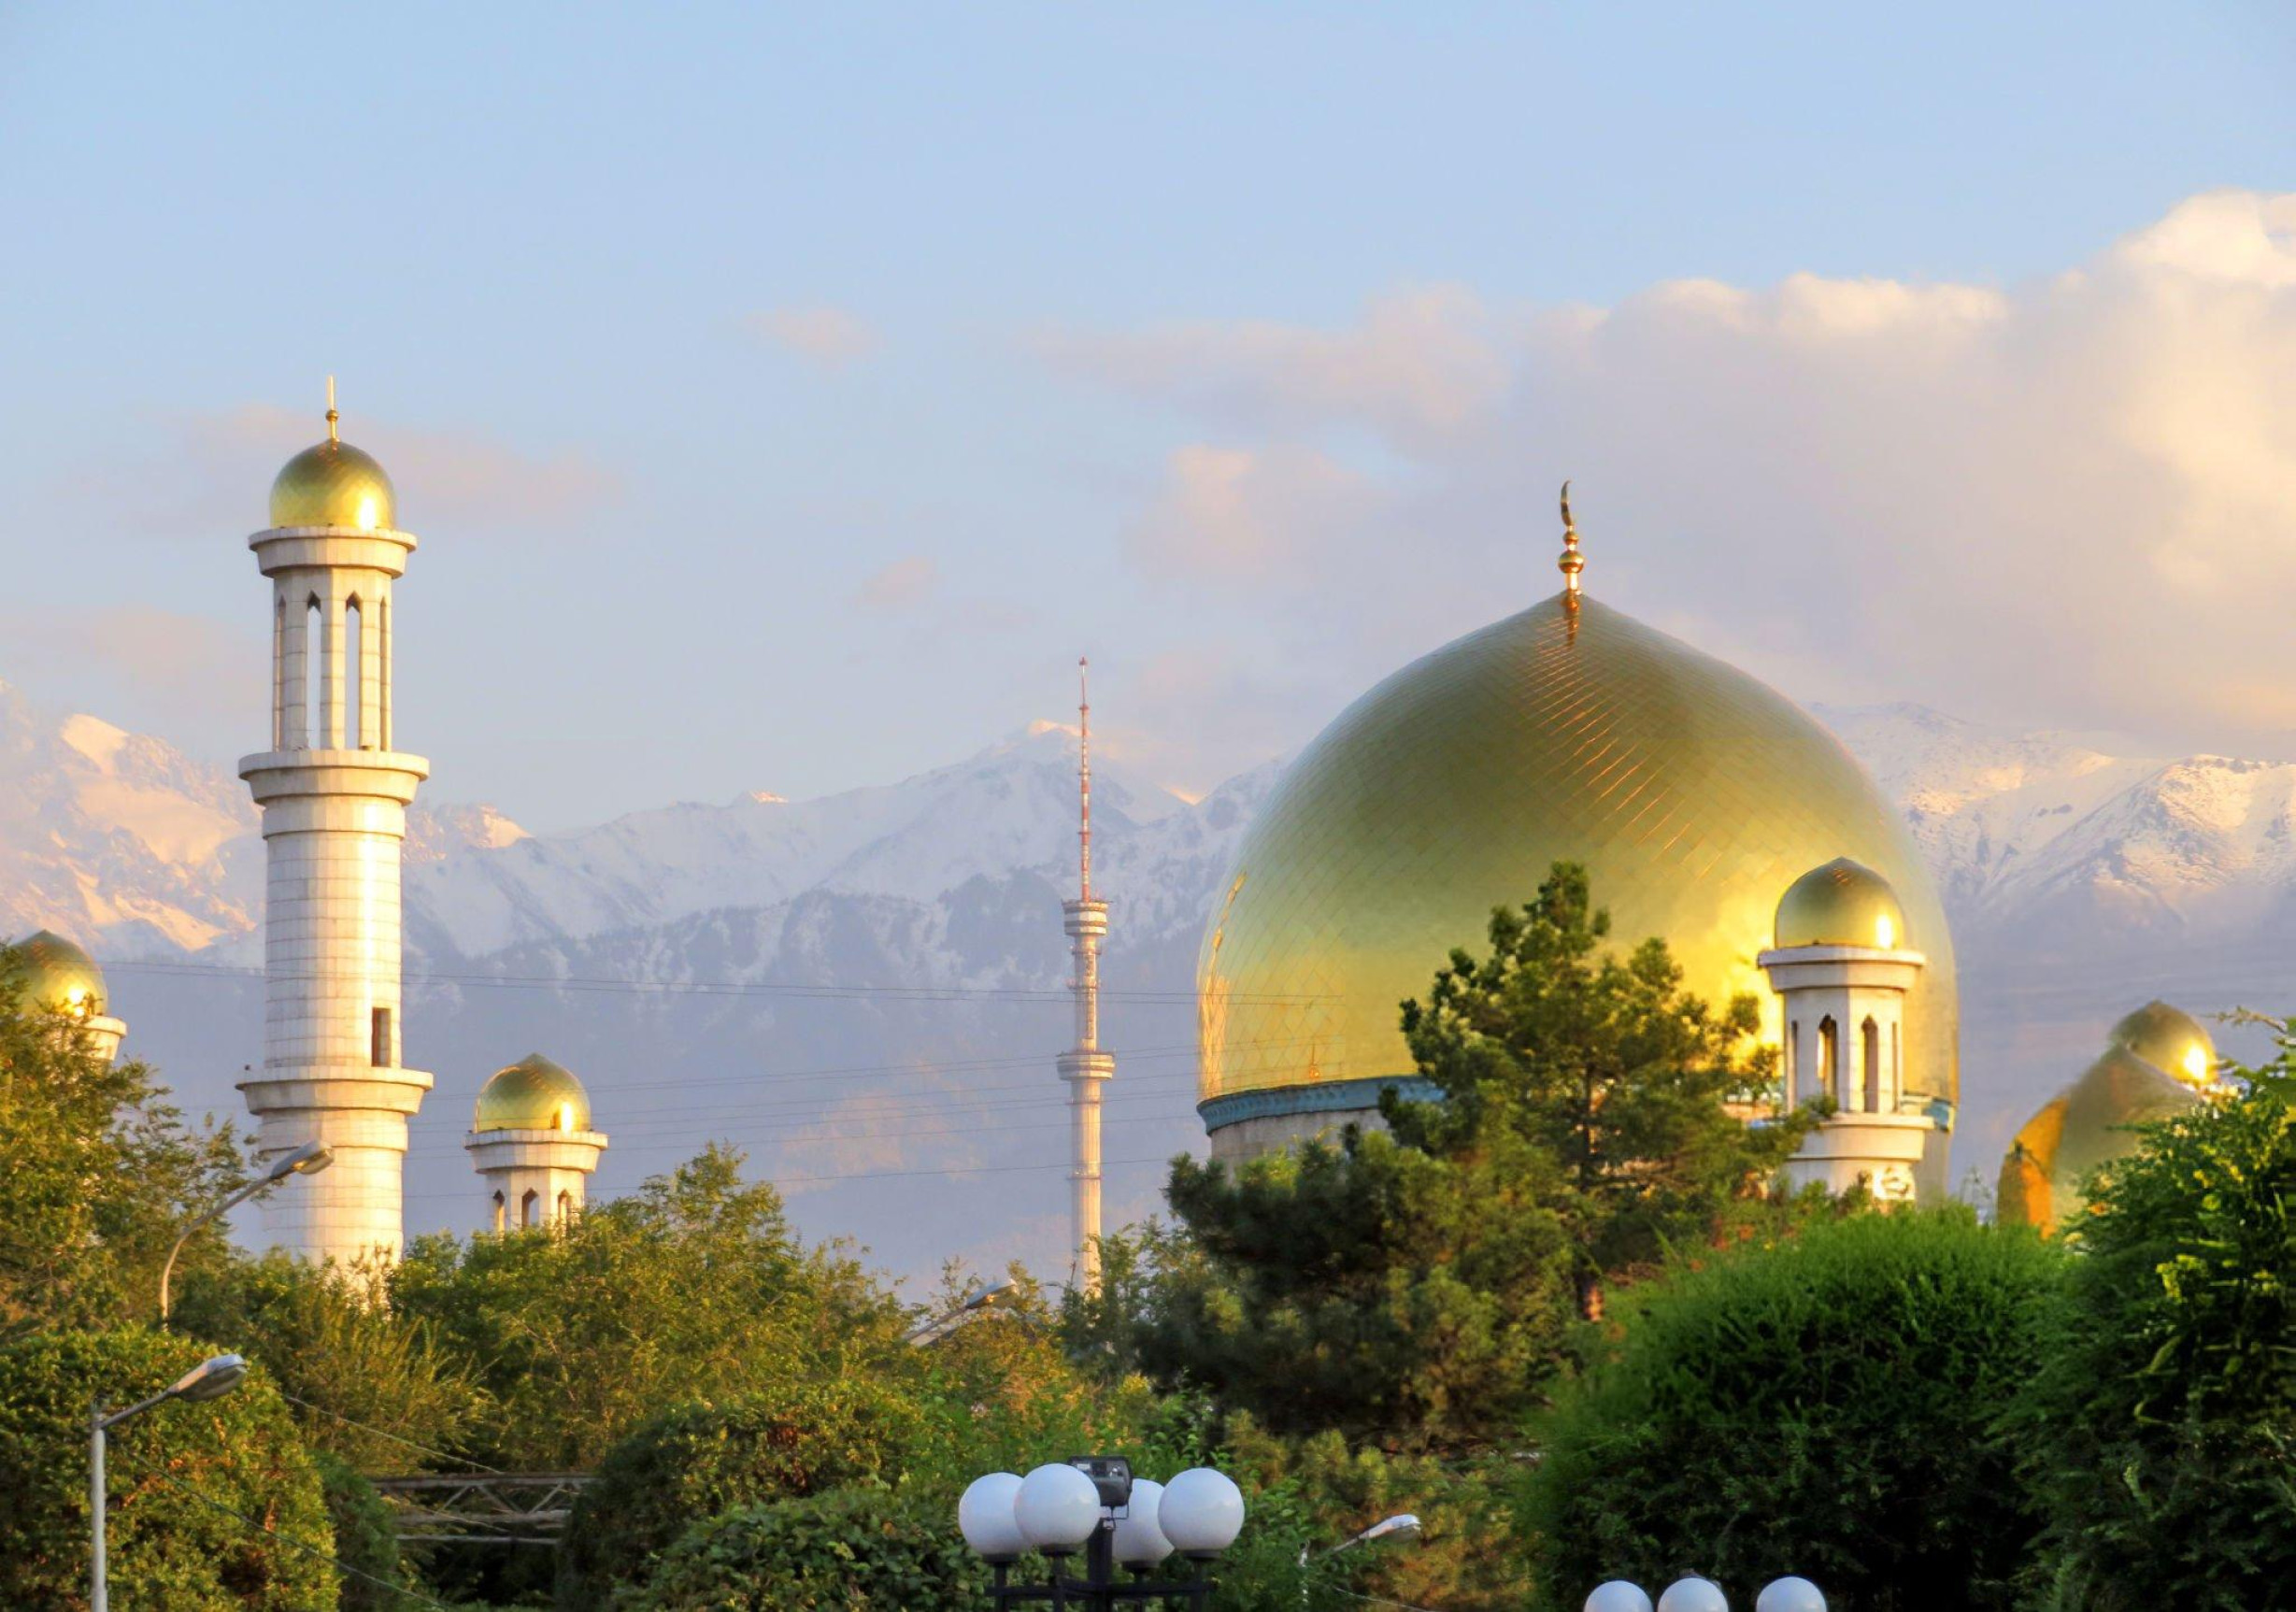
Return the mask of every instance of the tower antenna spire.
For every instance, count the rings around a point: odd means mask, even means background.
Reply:
[[[1079,840],[1080,864],[1080,900],[1091,900],[1091,867],[1089,657],[1079,657],[1079,794],[1080,815]]]
[[[336,406],[335,378],[331,373],[326,379],[327,402],[326,419],[330,443],[339,442],[338,426],[339,415]]]

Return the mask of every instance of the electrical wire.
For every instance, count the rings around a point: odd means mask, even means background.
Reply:
[[[454,1608],[429,1596],[378,1577],[279,1532],[259,1518],[215,1500],[187,1483],[163,1473],[156,1473],[151,1475],[164,1485],[214,1510],[235,1518],[290,1548],[333,1565],[337,1571],[438,1612],[457,1612]]]

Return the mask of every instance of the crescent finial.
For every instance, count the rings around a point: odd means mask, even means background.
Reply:
[[[1569,502],[1570,480],[1566,479],[1562,485],[1561,496],[1561,512],[1564,526],[1564,548],[1557,563],[1565,579],[1567,601],[1575,607],[1580,590],[1580,574],[1585,564]]]

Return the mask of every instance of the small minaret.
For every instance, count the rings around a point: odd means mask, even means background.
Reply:
[[[497,1071],[480,1091],[465,1147],[484,1185],[481,1227],[495,1233],[564,1224],[585,1206],[587,1178],[595,1171],[609,1138],[592,1129],[592,1110],[584,1085],[571,1071],[536,1052]]]
[[[294,456],[270,490],[269,527],[248,539],[274,592],[269,747],[238,764],[260,810],[266,856],[264,1058],[239,1086],[257,1122],[256,1157],[265,1163],[306,1142],[330,1147],[334,1165],[301,1190],[273,1194],[263,1209],[269,1244],[310,1262],[394,1258],[402,1239],[402,1178],[409,1119],[433,1085],[431,1075],[401,1066],[401,868],[406,808],[427,774],[427,761],[394,749],[393,705],[394,584],[417,542],[395,525],[394,491],[380,464],[339,437],[330,378],[326,439]]]
[[[114,1062],[127,1028],[123,1021],[108,1014],[108,992],[101,969],[81,947],[53,931],[42,930],[15,944],[20,966],[17,977],[0,983],[12,986],[23,1003],[34,1009],[53,1009],[79,1021],[89,1049],[108,1064]]]
[[[1861,1185],[1882,1205],[1910,1203],[1916,1196],[1917,1171],[1938,1122],[1905,1094],[1904,1003],[1928,960],[1907,948],[1904,911],[1887,879],[1846,857],[1811,870],[1789,887],[1775,913],[1773,948],[1757,958],[1783,1003],[1782,1111],[1790,1112],[1806,1101],[1830,1096],[1837,1110],[1812,1131],[1785,1169],[1796,1185],[1818,1184],[1837,1194]]]
[[[1108,927],[1107,904],[1094,895],[1091,886],[1089,730],[1089,661],[1079,660],[1079,896],[1063,904],[1064,929],[1073,945],[1077,1043],[1057,1060],[1061,1077],[1069,1083],[1073,1124],[1072,1213],[1072,1285],[1087,1292],[1098,1291],[1101,1271],[1099,1241],[1102,1234],[1102,1087],[1114,1074],[1114,1058],[1098,1045],[1098,956]]]

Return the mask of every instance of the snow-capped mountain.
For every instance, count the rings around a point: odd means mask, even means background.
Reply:
[[[458,1147],[476,1087],[495,1065],[541,1049],[586,1075],[612,1145],[599,1187],[620,1191],[720,1135],[748,1147],[815,1233],[854,1234],[897,1269],[923,1270],[953,1248],[991,1260],[1020,1248],[1048,1264],[1059,1237],[1062,1095],[1049,1066],[1069,1034],[1058,904],[1076,879],[1075,732],[1041,722],[963,760],[892,783],[801,802],[760,792],[720,805],[675,805],[565,835],[533,835],[485,806],[419,806],[411,818],[406,874],[409,1061],[437,1075],[408,1168],[411,1226],[468,1224],[476,1192]],[[2010,1128],[2092,1054],[2111,1019],[2157,993],[2196,1011],[2282,1004],[2275,946],[2296,907],[2296,766],[2204,756],[2173,760],[2118,755],[2067,735],[1987,731],[1917,706],[1821,712],[1904,812],[1941,885],[1960,946],[1964,1003],[1961,1168],[1988,1176]],[[105,958],[134,1050],[162,1065],[191,1106],[236,1113],[231,1079],[260,1054],[260,845],[243,788],[229,771],[85,716],[48,719],[0,687],[0,926],[74,933]],[[1105,1037],[1119,1055],[1108,1124],[1112,1219],[1151,1208],[1163,1158],[1201,1141],[1192,1113],[1192,961],[1232,850],[1279,771],[1271,762],[1191,804],[1101,758],[1094,767],[1095,884],[1112,902]]]

